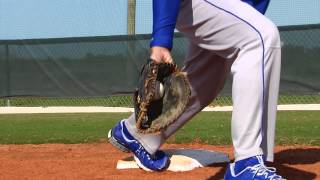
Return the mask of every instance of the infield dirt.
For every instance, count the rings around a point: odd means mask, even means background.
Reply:
[[[95,144],[53,144],[31,145],[0,145],[0,179],[10,180],[19,179],[78,179],[76,180],[85,179],[144,179],[200,179],[223,179],[226,164],[219,164],[182,173],[176,173],[167,171],[163,172],[146,172],[140,169],[118,170],[114,169],[118,160],[131,156],[131,154],[123,153],[114,148],[110,144],[104,143],[99,143]],[[305,180],[312,179],[320,179],[320,146],[306,146],[299,145],[295,146],[276,146],[275,163],[269,165],[277,168],[278,173],[290,180],[295,179],[301,179]],[[228,153],[231,159],[233,158],[232,146],[217,146],[198,144],[166,144],[162,148],[188,148],[212,150]]]

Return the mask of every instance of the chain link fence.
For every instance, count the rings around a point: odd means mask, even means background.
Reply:
[[[34,107],[39,107],[62,106],[94,106],[117,107],[133,107],[132,95],[114,95],[114,96],[94,98],[76,97],[78,98],[57,98],[35,97],[22,97],[0,98],[0,107],[9,106]],[[320,95],[280,95],[278,104],[320,104]],[[218,96],[209,106],[215,107],[218,106],[231,106],[232,104],[231,96]]]
[[[0,61],[1,65],[0,82],[0,106],[91,106],[132,107],[132,97],[131,93],[134,88],[140,65],[136,63],[136,58],[140,61],[147,56],[148,49],[149,35],[137,35],[139,36],[104,37],[90,38],[84,42],[82,38],[63,39],[44,41],[25,41],[0,41]],[[320,104],[320,24],[310,25],[279,27],[282,41],[282,68],[279,104]],[[224,106],[232,104],[231,96],[231,79],[228,79],[225,86],[220,95],[210,106]],[[178,33],[175,39],[175,47],[173,53],[175,60],[182,60],[186,50],[186,40]],[[48,79],[39,79],[43,74],[35,72],[40,69]],[[37,64],[28,70],[28,63]],[[100,55],[106,52],[112,52],[112,55]],[[120,70],[125,67],[125,71]],[[67,76],[67,80],[63,79]]]

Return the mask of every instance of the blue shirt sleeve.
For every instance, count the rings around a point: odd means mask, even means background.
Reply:
[[[260,12],[260,13],[265,14],[266,11],[269,4],[270,0],[242,0],[242,1],[247,3],[254,7],[254,8]]]
[[[174,31],[176,24],[178,14],[181,0],[153,0],[153,30],[151,44],[150,42],[150,47],[157,46],[159,46],[167,48],[171,51],[173,44],[173,39]]]

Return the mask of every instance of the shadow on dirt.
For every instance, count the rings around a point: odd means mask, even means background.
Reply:
[[[278,152],[275,155],[275,159],[274,163],[268,163],[267,166],[271,166],[276,168],[277,169],[277,173],[286,178],[290,180],[299,180],[303,179],[307,180],[315,179],[317,175],[311,171],[317,171],[315,170],[306,171],[291,167],[289,166],[294,165],[301,165],[314,164],[320,161],[320,148],[309,148],[307,149],[289,149]],[[217,173],[208,179],[211,180],[223,179],[227,164],[217,164],[212,167],[219,167],[223,166],[223,168]]]

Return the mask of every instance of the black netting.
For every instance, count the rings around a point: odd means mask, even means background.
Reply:
[[[282,61],[281,84],[281,93],[302,94],[310,93],[312,94],[316,94],[320,93],[320,25],[314,25],[312,26],[308,26],[292,27],[282,28],[281,34],[281,38],[283,42],[282,53]]]
[[[132,92],[135,86],[137,80],[140,67],[146,60],[148,56],[148,47],[150,36],[144,35],[131,37],[127,36],[107,37],[81,38],[56,39],[38,40],[2,41],[1,47],[8,47],[7,55],[5,50],[0,50],[1,58],[1,91],[0,96],[31,96],[54,97],[77,97],[81,96],[90,97],[104,96],[117,93],[121,93]],[[180,60],[184,51],[180,45],[175,54],[175,59]],[[183,44],[184,39],[177,37],[175,41],[178,44]],[[6,60],[8,55],[9,61]]]
[[[52,39],[22,40],[0,41],[0,96],[4,97],[21,96],[62,97],[100,97],[115,94],[130,93],[134,90],[140,67],[147,60],[150,35],[137,35],[135,36],[120,36]],[[284,27],[280,27],[283,44],[283,51],[281,86],[281,93],[296,94],[316,94],[320,92],[320,83],[319,79],[320,75],[320,25],[316,25],[306,26]],[[174,43],[174,58],[181,66],[187,45],[186,39],[177,33]],[[230,81],[229,79],[222,93],[222,95],[231,95]]]
[[[9,60],[7,56],[7,52],[6,50],[8,46],[4,44],[0,44],[0,96],[7,95],[9,94],[8,89],[10,85],[8,83],[10,82],[7,75],[9,74],[8,71],[10,70],[8,64]]]

